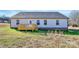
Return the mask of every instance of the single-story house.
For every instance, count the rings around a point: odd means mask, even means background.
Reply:
[[[39,29],[68,29],[68,17],[67,17],[64,15],[58,12],[19,12],[19,13],[11,17],[11,27],[13,28],[17,28],[18,26],[18,24],[36,24]]]

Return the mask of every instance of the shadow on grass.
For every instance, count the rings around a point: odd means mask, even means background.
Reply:
[[[15,28],[11,28],[17,31],[18,32],[29,33],[36,35],[47,35],[48,31],[49,30],[33,30],[35,31],[29,30],[18,30]]]
[[[30,33],[40,35],[47,35],[47,33],[49,33],[53,32],[54,33],[56,31],[58,33],[64,32],[63,33],[63,34],[68,35],[79,35],[79,30],[38,30],[37,31],[35,30],[36,31],[26,30],[21,31],[16,29],[15,28],[16,31],[26,33]]]
[[[30,31],[32,30],[29,30],[25,31],[21,31],[19,32],[30,33],[38,35],[47,35],[48,31],[49,30],[38,30]]]
[[[79,30],[67,30],[62,32],[65,34],[66,35],[79,35]]]

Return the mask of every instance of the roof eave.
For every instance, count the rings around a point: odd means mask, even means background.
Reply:
[[[23,18],[19,17],[21,18],[17,17],[11,17],[11,19],[70,19],[68,17],[58,18],[30,18],[32,17],[28,18]]]

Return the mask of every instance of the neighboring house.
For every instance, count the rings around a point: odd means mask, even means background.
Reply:
[[[13,28],[17,28],[18,26],[18,24],[37,24],[38,28],[41,29],[68,29],[68,17],[67,17],[62,14],[58,12],[21,12],[11,17],[11,27]]]
[[[0,23],[3,23],[11,21],[10,20],[10,18],[6,17],[0,17]]]

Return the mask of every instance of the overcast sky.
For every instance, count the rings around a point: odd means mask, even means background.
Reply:
[[[52,11],[55,12],[53,11],[57,11],[67,16],[69,16],[69,15],[71,11],[70,10],[0,10],[0,16],[4,15],[10,17],[18,13],[18,12],[22,12],[23,11],[23,12],[36,11],[50,11],[48,12]]]

